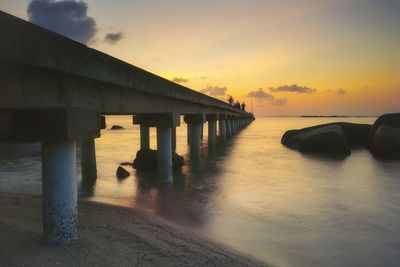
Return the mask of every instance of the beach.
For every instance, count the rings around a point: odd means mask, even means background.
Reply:
[[[259,261],[224,246],[211,241],[195,232],[167,221],[155,215],[147,214],[135,209],[91,202],[84,200],[78,201],[79,239],[71,245],[51,247],[44,244],[42,238],[41,197],[27,194],[21,194],[1,193],[0,198],[0,239],[0,266],[7,266],[165,266],[267,266],[264,262]]]

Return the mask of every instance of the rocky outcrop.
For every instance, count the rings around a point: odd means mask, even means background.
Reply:
[[[147,149],[143,150],[139,150],[136,155],[136,157],[133,163],[133,167],[138,170],[151,171],[155,171],[157,168],[157,150]],[[180,167],[184,165],[184,158],[176,153],[174,152],[172,155],[172,168],[176,168]]]
[[[122,130],[125,128],[123,126],[117,125],[113,125],[111,128],[111,130]]]
[[[334,123],[324,124],[305,128],[297,130],[290,130],[285,133],[282,138],[281,143],[291,148],[298,148],[297,139],[291,139],[296,136],[304,133],[309,132],[322,128],[330,126],[339,126],[342,130],[347,142],[349,146],[367,146],[369,134],[372,127],[372,125],[366,124],[360,124],[341,122],[336,122]]]
[[[391,114],[385,114],[379,117],[378,118],[373,125],[370,131],[369,136],[369,143],[371,143],[374,136],[379,127],[379,126],[383,125],[388,126],[399,128],[400,128],[400,113],[393,113]]]
[[[286,136],[283,141],[285,145],[293,149],[297,149],[301,152],[306,153],[323,153],[336,154],[347,155],[351,154],[350,148],[344,133],[342,129],[339,125],[328,125],[326,126],[313,128],[306,131],[299,131],[295,135],[293,131]]]
[[[116,172],[116,174],[117,178],[121,179],[126,178],[130,176],[130,174],[127,170],[120,166],[119,166]]]
[[[395,113],[393,114],[386,114],[379,117],[374,124],[370,132],[369,139],[369,148],[371,153],[378,157],[400,158],[400,113]]]

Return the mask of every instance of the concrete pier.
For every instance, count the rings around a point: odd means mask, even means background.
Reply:
[[[81,163],[82,179],[82,183],[86,185],[92,185],[96,182],[97,176],[96,151],[95,153],[95,139],[93,138],[88,138],[90,139],[85,139],[81,140]]]
[[[173,179],[172,164],[172,152],[171,131],[171,127],[157,127],[157,175],[158,179],[164,182],[168,183],[172,183]]]
[[[43,229],[45,241],[49,244],[67,244],[77,239],[77,195],[76,172],[76,150],[74,141],[63,141],[61,142],[42,142],[42,176],[43,218]]]
[[[191,126],[187,128],[190,129],[190,140],[189,138],[190,144],[190,155],[192,159],[199,159],[200,157],[201,141],[201,134],[202,124],[205,122],[203,114],[190,114],[184,116],[184,121],[189,125]]]
[[[222,114],[229,116],[229,120],[220,120],[220,137],[232,137],[234,132],[232,119],[247,118],[247,125],[254,120],[253,115],[233,107],[225,102],[183,86],[56,34],[28,22],[0,11],[0,29],[3,35],[0,44],[0,84],[4,85],[0,91],[0,141],[5,142],[42,142],[43,154],[43,211],[44,239],[53,244],[64,244],[76,239],[76,211],[75,142],[82,139],[82,171],[84,180],[94,182],[96,178],[96,158],[94,138],[100,137],[100,128],[105,127],[105,115],[135,115],[134,123],[140,125],[141,137],[140,149],[150,148],[149,127],[157,127],[158,175],[161,181],[172,182],[172,151],[176,148],[175,127],[180,126],[180,115],[186,114],[184,119],[188,126],[188,139],[192,158],[199,158],[204,114]],[[209,143],[215,143],[215,123],[210,123]]]
[[[143,150],[150,149],[150,130],[148,126],[143,124],[141,124],[140,127],[140,149]]]
[[[209,114],[205,116],[208,122],[208,145],[211,146],[215,146],[216,144],[216,138],[217,128],[216,130],[217,125],[217,121],[218,117],[217,114]]]

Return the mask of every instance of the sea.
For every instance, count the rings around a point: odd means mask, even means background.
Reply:
[[[131,174],[127,179],[116,178],[116,171],[121,162],[132,162],[139,148],[139,129],[130,116],[107,116],[108,129],[102,130],[101,137],[96,140],[98,178],[95,186],[82,185],[78,152],[77,173],[80,199],[134,208],[163,218],[203,234],[216,241],[277,266],[400,266],[400,161],[376,159],[364,148],[354,148],[350,156],[342,157],[303,154],[287,148],[280,143],[283,133],[288,130],[337,121],[372,124],[376,118],[362,118],[358,117],[338,118],[265,117],[259,117],[251,124],[225,143],[219,143],[215,149],[207,146],[207,125],[205,124],[200,160],[190,160],[185,123],[177,128],[177,153],[185,157],[187,163],[181,168],[174,171],[174,184],[159,183],[154,172],[139,172],[128,166],[124,166]],[[41,166],[40,143],[25,144],[0,144],[0,192],[41,194]],[[155,129],[151,129],[151,148],[156,148]],[[109,130],[110,126],[117,124],[123,126],[124,130]]]

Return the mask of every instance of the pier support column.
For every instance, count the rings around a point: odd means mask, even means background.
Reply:
[[[209,114],[205,116],[208,122],[208,145],[214,147],[216,143],[216,126],[218,117],[217,114]]]
[[[187,144],[190,145],[191,135],[191,128],[190,130],[191,124],[187,124]]]
[[[184,116],[184,121],[191,126],[189,127],[190,131],[190,155],[192,159],[198,159],[200,158],[201,138],[201,127],[205,120],[204,119],[204,115],[202,114],[190,114]]]
[[[43,228],[45,241],[50,244],[67,244],[77,239],[77,195],[76,172],[76,162],[75,141],[49,142],[44,141],[42,144],[42,177],[43,213]]]
[[[227,136],[228,138],[232,137],[232,127],[231,120],[228,116],[228,120],[227,118],[226,123]]]
[[[171,130],[171,134],[172,150],[174,152],[176,152],[176,145],[177,141],[176,136],[176,127],[172,127]]]
[[[175,131],[175,127],[180,125],[180,115],[173,113],[156,113],[154,114],[145,114],[135,115],[133,118],[133,123],[142,125],[148,128],[151,127],[157,127],[157,177],[160,181],[168,183],[172,183],[173,179],[172,161],[173,143],[177,144],[173,140],[173,132]]]
[[[150,130],[148,126],[143,124],[140,124],[140,148],[141,150],[145,150],[150,149]]]
[[[27,142],[40,141],[42,145],[42,215],[44,240],[49,244],[67,244],[77,239],[77,192],[76,169],[76,140],[89,140],[82,143],[88,145],[89,149],[84,149],[83,156],[93,159],[94,152],[93,148],[94,138],[100,137],[100,124],[99,115],[96,111],[83,108],[50,108],[48,109],[12,110],[5,111],[8,118],[2,125],[3,133],[2,140],[21,142]]]
[[[82,183],[86,185],[94,185],[97,179],[97,169],[96,158],[95,145],[95,141],[94,137],[89,139],[85,139],[81,140],[81,163],[82,179]]]
[[[172,169],[172,150],[171,131],[171,127],[166,127],[158,126],[157,129],[157,175],[159,179],[170,184],[173,180]]]
[[[219,117],[219,137],[221,141],[225,142],[226,140],[226,115],[224,114],[220,114]]]

